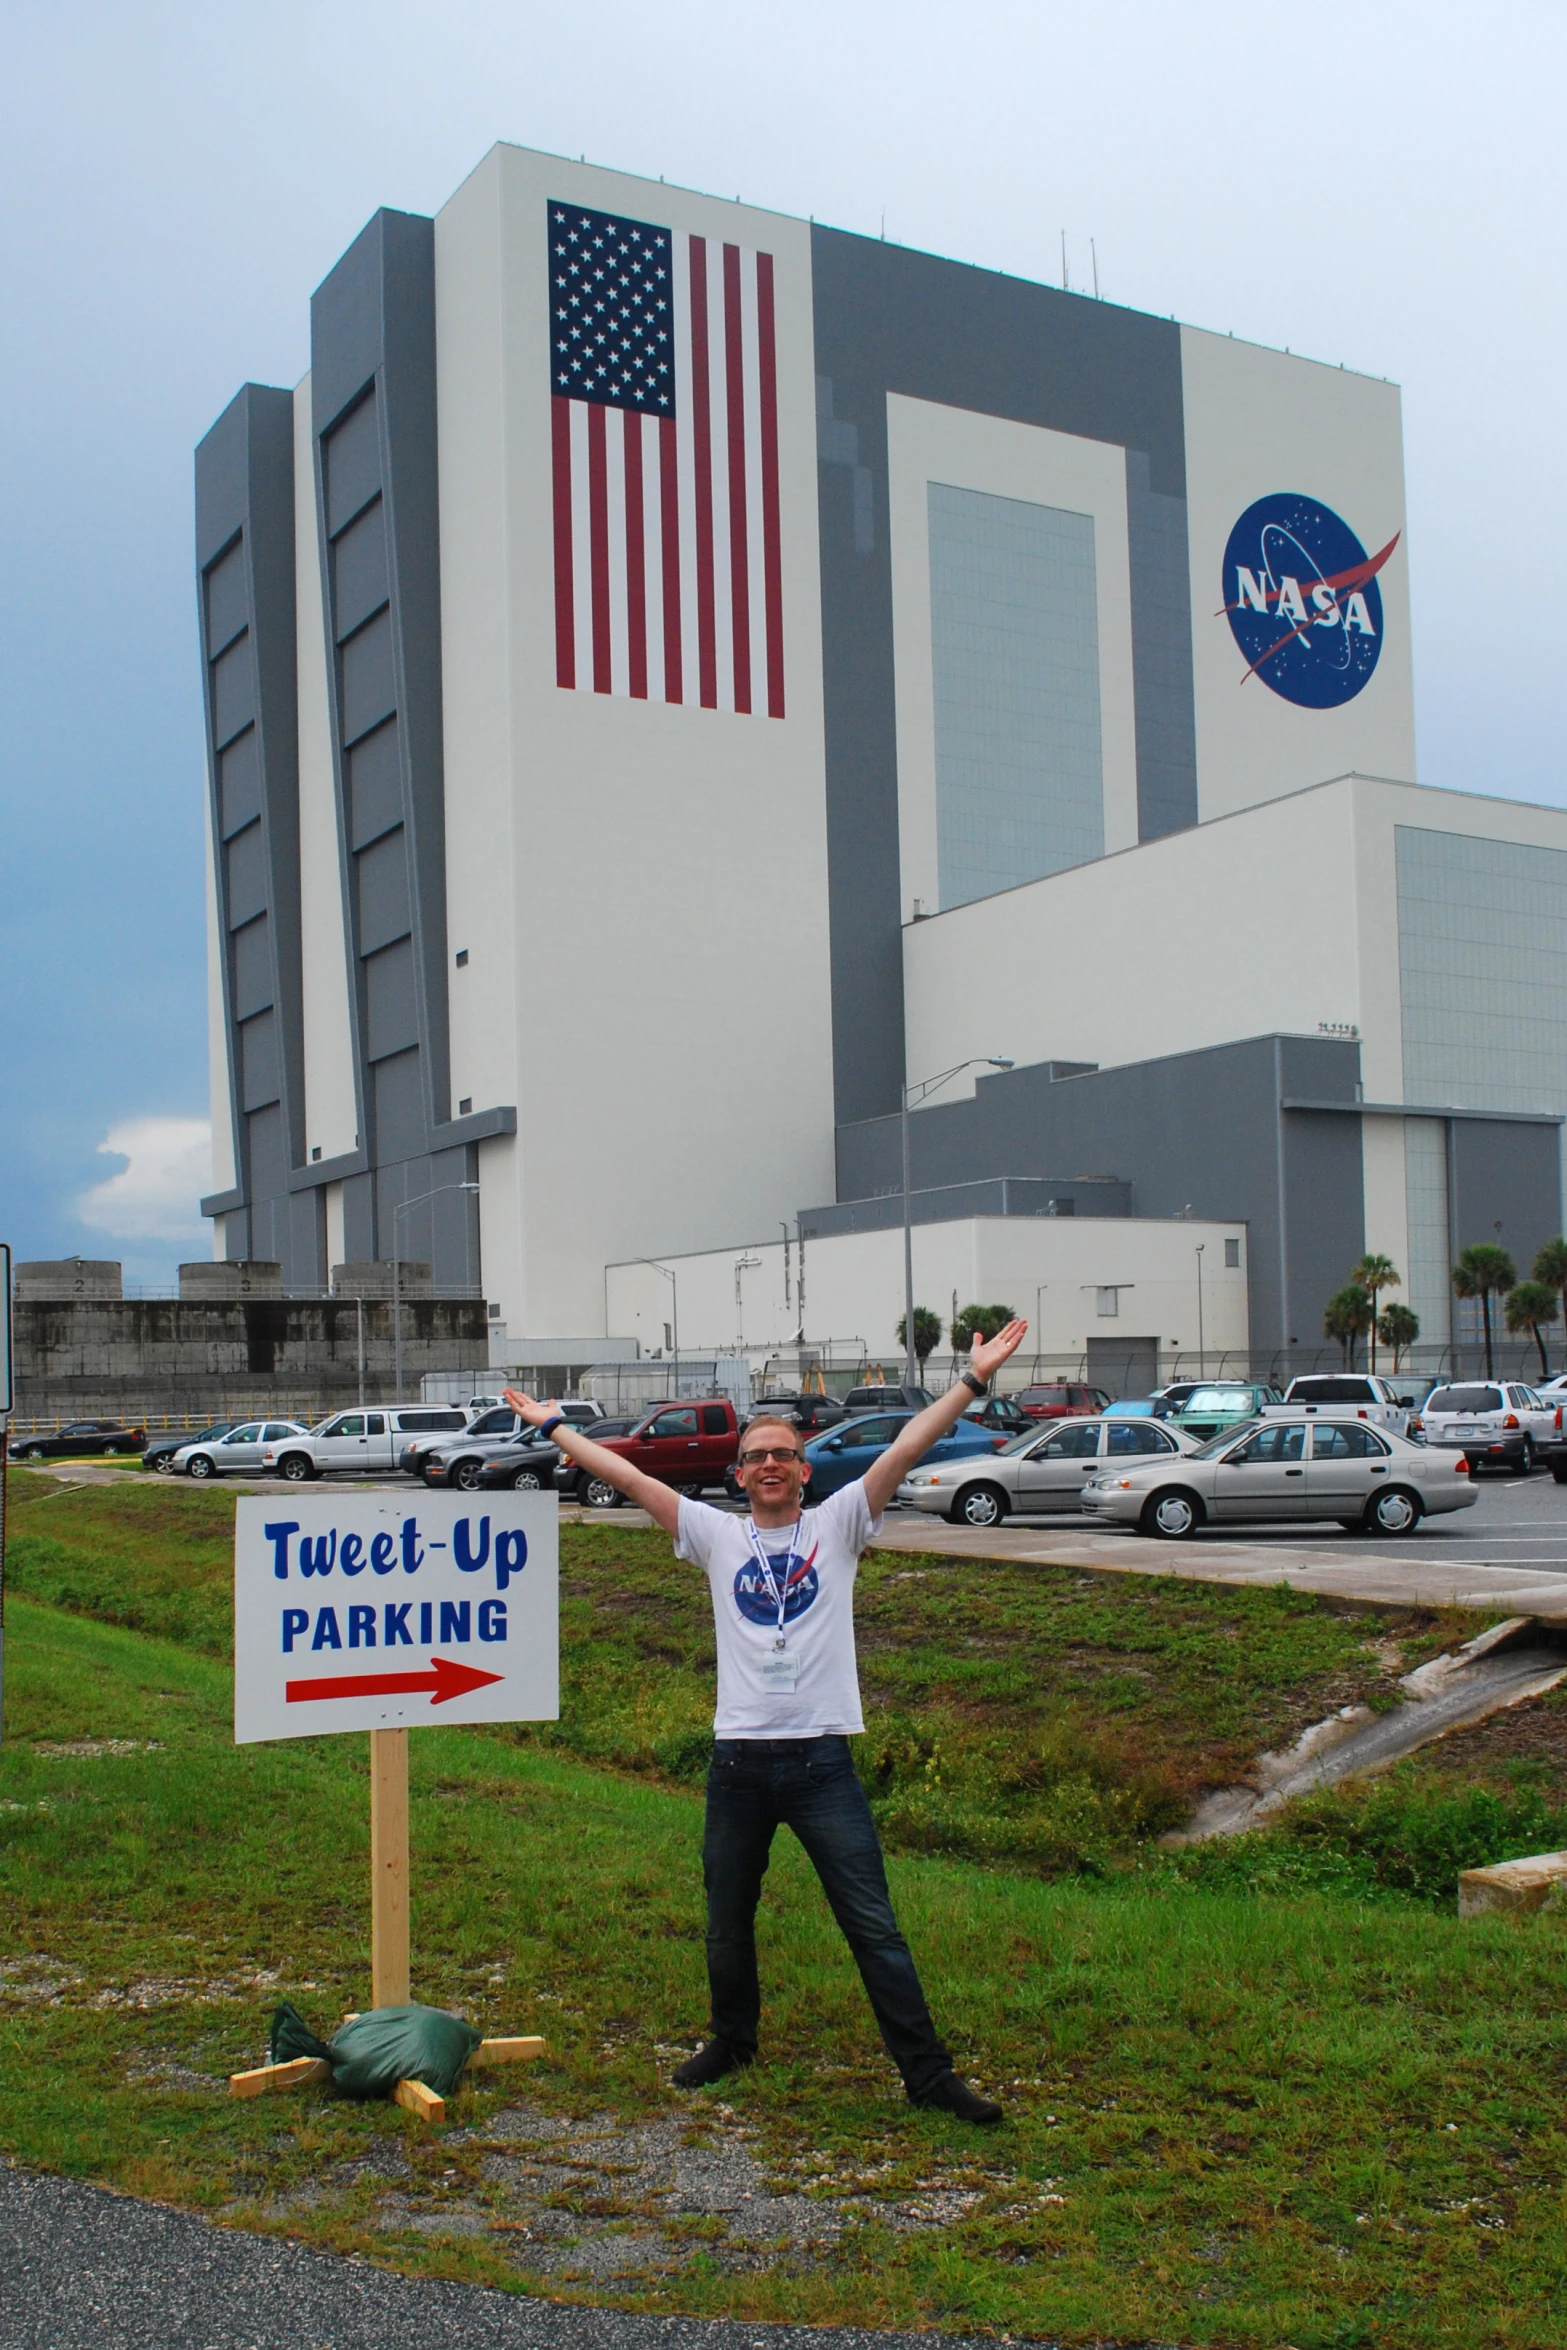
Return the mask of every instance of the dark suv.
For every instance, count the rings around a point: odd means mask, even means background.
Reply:
[[[754,1400],[747,1416],[751,1420],[773,1415],[799,1427],[804,1435],[808,1436],[847,1417],[847,1407],[835,1397],[813,1393],[781,1393],[761,1396]]]
[[[844,1399],[844,1410],[849,1415],[871,1411],[921,1410],[935,1400],[930,1391],[921,1385],[895,1384],[871,1384],[852,1388]]]

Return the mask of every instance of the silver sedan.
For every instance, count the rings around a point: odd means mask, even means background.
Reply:
[[[1098,1416],[1076,1417],[1024,1432],[998,1453],[914,1470],[898,1489],[897,1500],[947,1517],[952,1522],[987,1528],[997,1524],[1010,1512],[1078,1511],[1084,1485],[1103,1468],[1114,1465],[1171,1464],[1196,1450],[1198,1441],[1155,1420]]]
[[[1184,1540],[1208,1522],[1333,1520],[1349,1531],[1397,1535],[1412,1533],[1422,1516],[1472,1507],[1479,1497],[1464,1454],[1430,1449],[1355,1418],[1285,1418],[1275,1410],[1265,1419],[1228,1431],[1175,1464],[1133,1463],[1120,1470],[1107,1463],[1083,1491],[1083,1511],[1099,1522],[1136,1524],[1145,1534]]]

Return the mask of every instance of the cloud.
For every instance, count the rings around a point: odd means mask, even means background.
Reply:
[[[126,1159],[127,1165],[81,1195],[75,1211],[80,1222],[119,1238],[206,1241],[210,1248],[210,1228],[199,1212],[199,1197],[212,1186],[211,1123],[205,1118],[146,1116],[126,1120],[112,1127],[98,1148],[99,1154]]]

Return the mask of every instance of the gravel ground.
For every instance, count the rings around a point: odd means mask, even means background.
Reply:
[[[405,2279],[365,2264],[226,2229],[181,2211],[116,2195],[88,2185],[0,2166],[0,2338],[9,2350],[406,2350],[759,2350],[929,2350],[930,2336],[753,2326],[561,2306],[458,2284]],[[943,2337],[943,2350],[962,2350],[957,2337]]]

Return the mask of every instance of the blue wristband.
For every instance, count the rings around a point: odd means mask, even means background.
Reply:
[[[537,1432],[540,1439],[553,1437],[555,1431],[559,1428],[570,1424],[564,1414],[557,1414],[555,1417],[539,1425]]]

